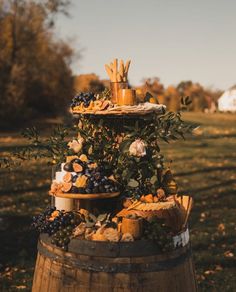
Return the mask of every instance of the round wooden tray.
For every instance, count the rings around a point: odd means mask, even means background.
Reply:
[[[136,111],[131,112],[123,111],[89,111],[72,111],[73,116],[74,115],[78,114],[79,115],[88,115],[105,116],[117,116],[132,115],[130,116],[142,115],[140,116],[146,115],[151,113],[155,113],[155,111],[150,111],[151,110],[147,111],[140,111],[136,112]]]
[[[50,195],[52,196],[64,198],[77,199],[103,199],[116,197],[120,195],[120,192],[108,193],[102,193],[86,194],[82,194],[62,193],[53,194],[49,192]]]
[[[80,114],[84,115],[111,116],[136,116],[140,115],[143,116],[151,113],[160,114],[158,115],[165,113],[165,109],[166,109],[165,105],[158,105],[157,104],[155,108],[148,108],[144,106],[136,105],[132,106],[117,106],[117,107],[106,110],[91,110],[85,111],[73,110],[71,109],[72,114],[74,115],[78,114],[79,116]]]

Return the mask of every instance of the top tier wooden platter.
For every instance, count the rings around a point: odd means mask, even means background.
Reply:
[[[76,116],[77,115],[84,115],[105,116],[143,116],[154,113],[158,115],[164,114],[167,106],[159,104],[143,103],[144,104],[140,104],[132,106],[115,106],[106,110],[91,110],[85,111],[71,110],[72,114]]]

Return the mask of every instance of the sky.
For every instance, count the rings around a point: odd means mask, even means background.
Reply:
[[[69,17],[58,16],[56,26],[58,36],[67,40],[74,49],[81,52],[81,58],[73,63],[72,68],[75,74],[95,73],[102,78],[107,78],[104,67],[104,63],[110,63],[115,57],[123,60],[132,59],[129,74],[129,79],[132,85],[139,85],[143,78],[159,77],[164,86],[175,85],[184,80],[191,80],[213,88],[226,89],[236,83],[236,0],[72,0]]]

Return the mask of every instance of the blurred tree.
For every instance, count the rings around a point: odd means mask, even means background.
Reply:
[[[60,40],[56,40],[53,34],[54,20],[55,14],[59,12],[67,13],[66,11],[69,1],[58,0],[38,1],[16,0],[5,1],[0,0],[0,108],[0,124],[6,123],[12,120],[20,120],[39,115],[57,114],[63,111],[68,103],[72,94],[73,82],[70,64],[73,55],[73,51],[67,44]]]
[[[189,110],[196,111],[202,111],[209,110],[215,108],[217,100],[222,92],[218,90],[209,89],[204,87],[198,83],[194,83],[190,80],[181,82],[176,86],[171,85],[166,88],[164,86],[157,77],[152,78],[143,79],[142,85],[136,88],[137,97],[139,101],[143,102],[146,92],[150,92],[153,96],[158,98],[159,103],[165,104],[170,111],[178,111],[180,108],[180,103],[181,97],[190,96],[192,103],[189,107]]]
[[[105,87],[103,83],[99,80],[91,80],[90,85],[90,91],[95,93],[99,93],[104,91]]]
[[[167,87],[164,93],[165,104],[167,105],[168,110],[173,111],[178,111],[180,108],[180,98],[179,94],[177,90],[174,86],[171,85]]]
[[[208,102],[206,96],[206,92],[205,92],[203,87],[198,83],[194,83],[191,81],[182,81],[177,85],[177,89],[178,93],[181,97],[186,96],[190,96],[192,101],[192,103],[190,106],[190,110],[197,111],[202,111],[208,108]]]
[[[100,80],[98,76],[96,74],[92,73],[90,74],[82,74],[75,77],[74,82],[74,88],[76,92],[86,92],[90,91],[96,93],[102,92],[105,89],[106,85],[106,81],[104,80]]]
[[[164,90],[164,85],[161,83],[159,78],[157,77],[152,77],[154,78],[149,78],[145,80],[145,82],[148,88],[150,88],[153,92],[154,93],[159,94],[163,94]]]

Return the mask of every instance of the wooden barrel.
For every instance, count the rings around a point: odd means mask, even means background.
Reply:
[[[163,254],[153,242],[147,241],[121,242],[117,243],[89,241],[74,239],[70,243],[68,252],[63,251],[50,243],[50,238],[43,234],[40,238],[38,246],[38,254],[33,283],[33,292],[62,292],[66,291],[87,292],[104,292],[121,291],[126,292],[130,291],[147,292],[151,291],[172,292],[176,291],[181,292],[193,292],[197,290],[193,265],[191,255],[191,250],[189,244],[185,246]]]

